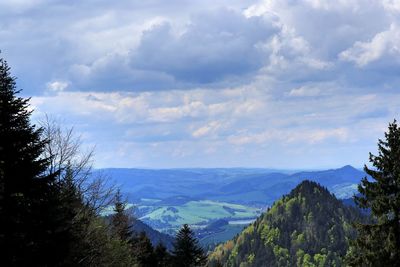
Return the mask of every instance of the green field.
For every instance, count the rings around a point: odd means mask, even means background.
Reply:
[[[186,223],[191,225],[195,228],[200,225],[206,225],[211,221],[223,218],[232,219],[238,219],[255,218],[260,214],[260,210],[256,208],[242,205],[206,200],[201,200],[197,201],[190,201],[181,205],[152,207],[146,206],[138,206],[139,210],[144,209],[148,209],[152,211],[139,218],[160,231],[171,232],[170,229],[175,231],[181,227],[181,225]]]

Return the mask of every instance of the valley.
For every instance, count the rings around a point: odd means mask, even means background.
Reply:
[[[349,199],[357,190],[356,184],[366,175],[364,172],[350,166],[345,166],[337,169],[312,171],[297,171],[241,168],[225,169],[177,169],[159,170],[137,169],[103,169],[94,171],[94,175],[104,175],[108,178],[109,184],[118,186],[127,199],[127,206],[136,218],[158,231],[174,236],[183,223],[188,223],[195,231],[197,236],[204,247],[212,248],[217,244],[233,238],[283,195],[287,194],[302,181],[307,179],[318,183],[326,187],[340,199]],[[105,214],[113,211],[108,209]]]

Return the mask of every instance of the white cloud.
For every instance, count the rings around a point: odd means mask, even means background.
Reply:
[[[340,54],[340,58],[343,60],[352,62],[356,63],[359,67],[363,67],[367,65],[380,59],[385,56],[392,57],[388,60],[400,62],[400,28],[396,24],[392,24],[388,30],[379,33],[374,36],[371,41],[365,42],[358,41],[350,48],[344,51]]]
[[[69,83],[64,81],[55,81],[47,83],[47,89],[51,91],[63,91],[68,87]]]
[[[320,9],[328,11],[332,10],[336,10],[351,9],[355,11],[359,10],[362,6],[362,4],[368,4],[366,3],[362,3],[359,1],[339,0],[335,1],[323,0],[306,0],[305,2],[315,9]]]
[[[308,140],[308,142],[312,143],[312,144],[321,142],[327,139],[332,138],[333,138],[341,142],[345,142],[348,141],[349,135],[349,129],[341,127],[341,128],[330,129],[318,130],[311,132],[307,133],[303,138]]]
[[[259,133],[254,134],[244,133],[246,134],[233,135],[228,138],[229,142],[236,145],[259,144],[269,143],[274,142],[278,142],[282,144],[296,143],[300,143],[317,144],[332,139],[340,142],[344,142],[349,141],[349,129],[343,128],[336,128],[332,129],[289,129],[285,130],[279,129],[273,129],[269,130]]]
[[[273,22],[257,18],[247,18],[235,10],[224,8],[193,15],[187,23],[185,28],[177,34],[174,30],[175,26],[170,23],[163,24],[143,32],[139,46],[132,51],[131,64],[133,68],[162,72],[172,76],[179,81],[197,83],[211,83],[227,79],[231,76],[241,76],[258,70],[264,63],[265,54],[261,48],[263,43],[267,41],[278,30]]]
[[[133,166],[177,166],[175,160],[179,159],[181,166],[241,166],[263,162],[263,159],[269,159],[271,164],[281,164],[277,159],[283,159],[287,153],[294,153],[293,158],[302,162],[308,157],[319,163],[328,154],[333,156],[340,151],[351,148],[343,159],[351,160],[355,152],[365,155],[374,148],[375,141],[381,136],[386,124],[400,113],[398,106],[400,99],[399,94],[383,95],[376,94],[354,95],[330,95],[316,100],[311,97],[276,99],[264,88],[250,89],[237,88],[215,90],[203,89],[191,90],[132,93],[116,92],[105,93],[93,92],[57,92],[52,95],[31,98],[37,119],[43,111],[64,118],[68,122],[74,124],[76,129],[84,133],[89,144],[97,143],[100,165],[105,166]],[[115,154],[110,160],[108,154]],[[248,156],[243,159],[243,152]],[[116,153],[117,148],[123,152]]]
[[[292,89],[289,93],[289,96],[296,97],[304,97],[304,96],[308,97],[313,96],[317,96],[321,94],[321,89],[317,87],[304,85],[306,86],[300,86],[302,87]]]
[[[382,0],[383,5],[388,11],[395,12],[400,12],[400,1],[398,0]]]
[[[197,138],[203,137],[214,133],[219,130],[218,129],[222,127],[222,123],[218,121],[211,121],[206,125],[199,128],[198,128],[192,132],[192,136],[196,138]]]

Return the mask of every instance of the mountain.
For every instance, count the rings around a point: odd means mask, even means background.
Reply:
[[[92,175],[108,177],[109,183],[118,186],[131,203],[138,203],[142,199],[150,199],[165,200],[162,205],[168,205],[168,200],[178,196],[204,200],[204,199],[250,205],[270,205],[281,196],[287,193],[303,180],[312,180],[325,186],[339,198],[350,198],[356,191],[356,185],[367,174],[348,165],[338,169],[318,171],[304,171],[295,173],[288,171],[265,169],[238,168],[226,169],[222,168],[210,169],[168,169],[164,170],[136,169],[104,169],[96,170]]]
[[[314,181],[326,187],[339,198],[351,198],[357,190],[357,185],[362,178],[366,176],[364,172],[348,165],[341,168],[319,171],[307,171],[290,174],[284,173],[276,173],[256,174],[247,176],[227,184],[220,187],[217,196],[211,195],[210,198],[212,199],[216,198],[223,201],[234,201],[241,200],[243,204],[251,204],[264,203],[269,205],[283,195],[287,193],[302,181],[307,180]]]
[[[348,241],[354,237],[355,233],[351,226],[352,221],[364,219],[358,210],[345,205],[320,184],[307,180],[302,182],[287,195],[275,202],[270,209],[244,230],[236,238],[218,246],[209,256],[209,266],[253,266],[257,267],[262,266],[341,266],[343,258],[348,247]]]
[[[259,175],[272,172],[268,169],[227,168],[229,169],[220,168],[212,169],[144,169],[108,168],[106,169],[98,169],[93,172],[93,177],[106,177],[110,185],[116,185],[125,193],[130,201],[136,202],[142,198],[163,199],[182,195],[204,199],[209,195],[218,193],[218,188],[229,183],[254,175]]]

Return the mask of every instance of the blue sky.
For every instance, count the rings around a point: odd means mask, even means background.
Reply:
[[[359,167],[368,161],[368,152],[376,152],[377,138],[382,138],[389,122],[400,115],[400,0],[273,0],[255,1],[223,0],[119,1],[97,0],[75,1],[37,0],[2,0],[0,4],[0,49],[10,65],[24,96],[31,97],[35,121],[47,114],[74,128],[82,137],[85,147],[96,146],[95,167],[138,167],[161,168],[188,167],[235,167],[318,168],[336,167],[349,164]]]

